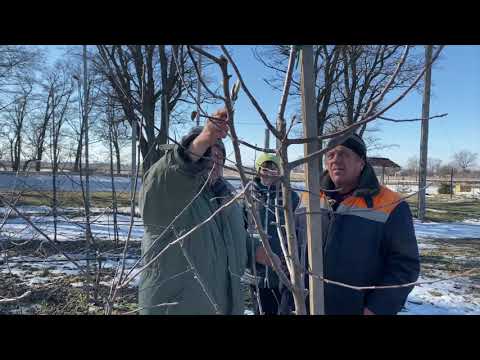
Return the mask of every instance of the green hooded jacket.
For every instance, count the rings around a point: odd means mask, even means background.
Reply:
[[[140,314],[244,314],[244,293],[240,282],[247,265],[251,263],[251,255],[260,244],[249,237],[245,227],[244,212],[240,204],[236,202],[221,211],[214,218],[187,237],[180,243],[172,245],[140,275],[139,296]],[[159,240],[155,241],[176,216],[186,207],[201,189],[207,178],[209,170],[205,158],[193,163],[183,151],[189,144],[185,143],[180,146],[173,146],[144,176],[140,199],[140,209],[144,223],[144,235],[142,243],[142,254],[146,254],[144,264],[148,262],[170,243],[212,215],[217,209],[234,196],[233,187],[222,178],[213,187],[207,186],[193,202],[178,218],[166,233]],[[196,270],[191,269],[187,256]],[[175,305],[161,305],[167,303],[178,303]]]

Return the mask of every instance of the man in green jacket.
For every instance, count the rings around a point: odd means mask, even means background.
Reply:
[[[181,140],[180,144],[166,151],[163,157],[151,167],[144,177],[140,200],[140,207],[145,228],[142,244],[145,264],[149,263],[161,250],[167,249],[142,272],[139,289],[140,314],[244,314],[244,296],[240,280],[253,253],[257,262],[270,266],[263,247],[247,235],[242,207],[236,202],[221,210],[215,217],[182,240],[166,248],[172,242],[208,218],[219,208],[234,197],[234,189],[223,177],[223,166],[225,159],[225,149],[221,139],[226,137],[228,130],[226,110],[219,110],[209,119],[203,128],[195,128]]]

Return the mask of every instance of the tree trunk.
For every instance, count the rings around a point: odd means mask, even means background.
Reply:
[[[38,172],[40,172],[41,168],[41,163],[43,156],[43,150],[44,152],[43,146],[43,142],[42,140],[42,144],[37,150],[37,154],[36,159],[35,170]]]
[[[144,160],[143,165],[143,173],[145,173],[155,162],[159,160],[160,156],[159,152],[156,148],[156,144],[166,144],[166,135],[163,128],[160,129],[160,133],[157,140],[154,133],[155,128],[154,121],[154,108],[150,102],[144,104],[143,114],[144,116],[143,122],[144,124],[144,129],[148,138],[146,139],[142,136],[142,132],[138,131],[137,133],[139,138],[144,141],[140,141],[140,149]]]
[[[114,172],[113,157],[113,144],[115,144],[115,149],[117,153],[117,172],[119,164],[119,159],[117,150],[118,146],[118,141],[113,137],[112,124],[112,119],[110,119],[109,124],[109,135],[110,139],[109,143],[110,161],[110,171],[112,191],[112,208],[114,232],[114,242],[115,246],[118,246],[119,239],[118,234],[117,210],[117,198],[116,193]]]
[[[325,120],[320,119],[320,115],[317,118],[317,136],[321,136],[323,135]],[[319,181],[321,181],[321,176],[323,172],[323,156],[322,156],[318,158],[318,168],[320,172],[320,174]],[[322,141],[318,141],[318,150],[320,150],[324,147]],[[306,174],[306,167],[307,165],[305,163],[304,170],[304,174]]]
[[[41,162],[43,155],[46,131],[51,114],[49,111],[50,109],[50,100],[53,95],[53,89],[51,88],[48,95],[44,118],[43,117],[43,122],[39,130],[40,132],[38,137],[37,146],[36,153],[37,151],[36,158],[37,161],[35,165],[35,169],[38,173],[41,169]]]
[[[13,172],[14,170],[14,147],[13,140],[10,140],[10,162]]]
[[[21,147],[21,136],[19,133],[18,136],[16,140],[15,139],[14,152],[14,157],[13,166],[12,164],[13,171],[18,171],[20,167],[20,163]]]
[[[83,132],[83,126],[82,124],[80,138],[77,145],[77,149],[75,159],[73,171],[75,172],[79,172],[80,170],[80,163],[82,154]]]
[[[121,165],[120,154],[120,150],[118,142],[118,139],[114,139],[113,141],[113,145],[115,150],[117,174],[120,175],[121,173]]]
[[[42,153],[39,153],[36,158],[35,169],[36,172],[40,172],[41,168]]]

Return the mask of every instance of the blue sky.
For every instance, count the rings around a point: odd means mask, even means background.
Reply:
[[[429,130],[429,157],[441,159],[444,164],[448,163],[455,152],[466,149],[480,154],[480,46],[447,46],[443,51],[442,59],[432,72],[432,95],[430,107],[430,115],[448,113],[448,117],[431,119]],[[374,152],[370,155],[387,156],[401,165],[405,165],[408,158],[419,153],[420,141],[420,122],[396,123],[376,121],[374,126],[382,130],[376,134],[384,145],[395,144],[397,146]],[[245,75],[244,79],[251,91],[257,95],[257,99],[273,121],[278,110],[280,95],[262,81],[266,70],[253,57],[250,46],[234,46],[233,50],[235,59],[239,68]],[[237,105],[237,121],[248,124],[239,126],[239,135],[253,143],[263,144],[264,129],[253,107],[248,102],[246,95],[242,93]],[[384,116],[396,118],[421,118],[422,93],[412,92]],[[296,147],[291,154],[292,159],[301,156],[304,147]],[[250,125],[257,121],[259,125]],[[290,106],[290,114],[294,113]]]
[[[443,164],[448,163],[455,152],[465,149],[480,154],[480,46],[461,46],[454,45],[445,47],[441,60],[434,68],[432,74],[432,96],[429,115],[448,113],[446,118],[431,119],[429,133],[429,157],[441,159]],[[274,122],[277,113],[280,99],[280,93],[271,89],[262,79],[270,74],[261,64],[256,61],[252,53],[253,45],[236,45],[229,47],[248,87],[255,96],[269,118]],[[372,152],[371,155],[388,157],[401,165],[406,165],[407,159],[419,153],[420,133],[420,122],[396,123],[376,121],[375,127],[381,129],[376,135],[384,145],[399,145],[384,150]],[[265,127],[260,117],[248,99],[245,93],[241,92],[236,105],[236,121],[239,137],[253,144],[263,145]],[[417,118],[421,116],[422,94],[418,92],[412,92],[384,116],[398,118]],[[242,149],[243,163],[252,164],[255,155],[253,150]],[[293,160],[303,155],[303,145],[291,148],[290,156]],[[289,103],[286,114],[288,119],[294,114],[299,105]],[[232,147],[227,140],[227,153],[232,153]],[[61,52],[53,50],[51,56],[56,56]],[[205,107],[209,111],[214,111],[214,107]],[[233,75],[232,84],[237,79]],[[232,68],[229,73],[234,74]],[[274,145],[271,138],[270,145]]]

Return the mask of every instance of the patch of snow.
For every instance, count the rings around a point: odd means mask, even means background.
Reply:
[[[54,274],[58,274],[73,275],[77,275],[81,272],[80,271],[79,269],[67,269],[63,268],[65,269],[57,269],[51,270],[51,273]]]
[[[418,249],[421,250],[434,249],[438,247],[438,246],[432,244],[422,243],[418,243]]]
[[[10,268],[10,269],[7,268],[0,270],[0,273],[5,274],[10,274],[15,275],[21,277],[25,276],[24,275],[27,271],[11,267]]]
[[[462,222],[468,224],[480,225],[480,219],[476,218],[472,219],[467,219]]]
[[[43,277],[36,276],[29,278],[25,283],[26,285],[31,286],[35,284],[44,284],[49,282],[51,280],[47,277]]]
[[[463,222],[435,223],[435,222],[422,223],[415,219],[414,224],[416,236],[419,238],[440,238],[444,239],[467,238],[471,238],[480,239],[480,224],[475,224]]]
[[[402,184],[387,184],[386,186],[390,189],[396,192],[400,192],[410,194],[416,192],[418,192],[418,185]],[[430,194],[438,194],[438,190],[439,186],[437,185],[431,185],[426,188],[426,192],[427,196]]]
[[[431,284],[425,284],[416,286],[409,295],[404,309],[399,315],[480,315],[480,293],[468,293],[469,280],[459,278]],[[429,277],[421,277],[418,281],[429,281],[436,279]],[[444,272],[440,277],[447,277]]]
[[[30,239],[34,238],[41,239],[45,239],[40,233],[23,219],[17,218],[8,218],[0,232],[0,240],[5,240],[9,239],[16,240]],[[83,239],[85,236],[85,217],[76,217],[69,219],[60,216],[57,220],[57,241],[74,241]],[[102,240],[113,240],[114,235],[113,218],[113,214],[104,214],[91,217],[91,228],[93,236],[97,239]],[[31,216],[30,221],[39,229],[53,239],[54,225],[54,216]],[[130,216],[122,215],[117,215],[118,232],[120,241],[125,241],[127,238],[131,221]],[[143,236],[143,222],[141,218],[135,217],[134,220],[130,240],[135,241],[140,241]]]
[[[436,209],[426,208],[427,211],[437,213],[448,213],[448,211],[446,210],[440,210]]]
[[[5,190],[26,190],[47,191],[51,191],[53,187],[52,175],[31,174],[27,175],[5,174],[0,174],[0,189]],[[73,175],[58,174],[56,184],[58,191],[74,192],[81,191],[80,175]],[[89,177],[90,187],[90,191],[94,192],[101,191],[112,192],[110,176],[94,175]],[[131,187],[130,183],[131,177],[121,177],[117,176],[115,179],[115,188],[117,192],[130,192]],[[137,183],[137,189],[140,189],[142,182],[140,176]],[[85,177],[83,181],[85,184]]]

